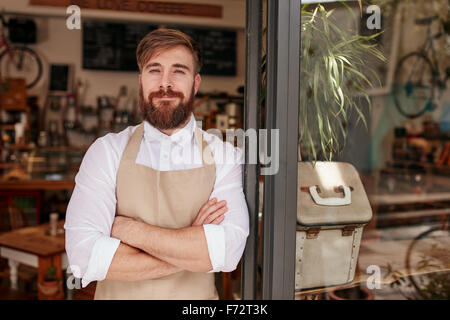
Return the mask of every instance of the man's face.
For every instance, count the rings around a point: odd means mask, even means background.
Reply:
[[[189,116],[193,108],[193,103],[194,97],[198,90],[200,84],[201,78],[199,74],[195,75],[194,64],[194,59],[190,51],[185,46],[177,46],[172,48],[163,50],[154,54],[142,69],[139,79],[140,83],[140,106],[144,116],[144,119],[154,126],[159,129],[172,129],[177,127],[184,123]]]

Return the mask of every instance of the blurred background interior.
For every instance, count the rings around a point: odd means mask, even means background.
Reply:
[[[2,17],[0,51],[0,299],[91,299],[95,283],[86,288],[70,290],[66,284],[69,279],[62,226],[76,175],[84,154],[92,142],[110,132],[118,132],[141,121],[138,105],[138,71],[135,54],[137,44],[146,33],[159,27],[174,27],[186,32],[199,42],[204,56],[201,87],[195,101],[195,116],[204,130],[215,128],[220,130],[244,128],[245,40],[246,0],[166,0],[159,6],[148,6],[134,10],[119,6],[123,1],[80,1],[81,13],[80,29],[71,29],[66,8],[77,1],[53,0],[2,0],[0,7]],[[321,1],[340,30],[356,35],[371,35],[382,32],[372,41],[387,60],[383,61],[362,53],[361,58],[374,72],[379,81],[368,92],[371,109],[363,98],[357,101],[367,122],[367,129],[351,115],[346,125],[348,135],[341,154],[332,160],[350,162],[358,169],[375,216],[365,230],[360,250],[359,271],[365,274],[367,266],[375,263],[381,267],[386,280],[380,289],[368,290],[362,281],[343,287],[296,294],[298,299],[312,296],[323,299],[391,299],[449,297],[450,287],[449,272],[450,264],[448,228],[450,213],[450,88],[447,83],[450,49],[447,0],[401,1],[404,5],[401,10],[393,1],[373,1],[381,8],[381,29],[367,29],[368,12],[361,16],[358,1],[346,1],[347,7],[335,1]],[[221,298],[236,299],[240,297],[240,268],[234,273],[216,275]],[[414,248],[421,266],[412,270],[404,265]],[[416,239],[435,239],[433,247],[417,245]],[[423,87],[411,85],[411,76],[421,76]],[[302,159],[309,160],[308,149],[301,147]],[[321,48],[312,46],[304,52],[320,52]],[[313,8],[319,2],[304,0]],[[262,216],[263,203],[261,194],[259,211]],[[260,176],[260,194],[265,179]],[[420,72],[413,71],[416,64],[421,66]],[[42,234],[38,241],[31,236]]]

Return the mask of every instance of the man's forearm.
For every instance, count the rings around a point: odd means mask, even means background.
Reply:
[[[137,222],[132,226],[133,232],[129,232],[123,241],[134,247],[142,250],[155,257],[186,270],[194,272],[209,272],[212,268],[205,235],[202,226],[195,226],[178,229],[169,229],[146,224],[141,222]]]
[[[183,270],[181,268],[177,267],[130,246],[121,242],[113,258],[106,277],[107,280],[134,281],[156,279],[164,277]]]

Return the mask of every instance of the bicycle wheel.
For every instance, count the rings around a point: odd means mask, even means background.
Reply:
[[[38,55],[31,49],[27,47],[12,47],[10,51],[11,53],[11,57],[5,49],[0,55],[0,77],[3,78],[7,77],[24,78],[28,89],[33,88],[40,79],[42,75],[42,63]]]
[[[449,297],[448,286],[450,283],[450,272],[444,270],[437,274],[434,274],[429,271],[422,275],[413,275],[412,268],[424,268],[428,266],[434,266],[433,261],[436,260],[436,255],[442,257],[449,254],[446,244],[442,239],[448,238],[448,223],[445,223],[431,228],[415,237],[409,246],[406,254],[405,263],[407,277],[421,299],[436,299],[436,294],[446,295],[447,300]],[[420,241],[427,238],[432,242],[427,244],[427,250],[422,249],[421,257],[422,261],[413,262],[413,254],[415,247],[417,247]],[[431,282],[429,281],[440,284],[436,288],[443,286],[439,292],[435,292],[425,289],[433,286],[429,284]],[[436,272],[440,272],[437,269]]]
[[[427,57],[421,53],[417,52],[413,52],[405,56],[399,61],[395,74],[393,89],[392,91],[395,105],[400,113],[407,118],[415,118],[420,116],[427,111],[433,110],[434,89],[437,81],[436,75],[431,63]]]

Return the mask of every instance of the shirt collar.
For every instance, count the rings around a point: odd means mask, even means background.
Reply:
[[[176,131],[176,132],[169,136],[152,126],[148,121],[144,121],[144,136],[147,141],[160,141],[168,140],[175,143],[182,144],[191,141],[196,125],[195,121],[195,117],[191,111],[190,119],[188,123],[182,128]]]

